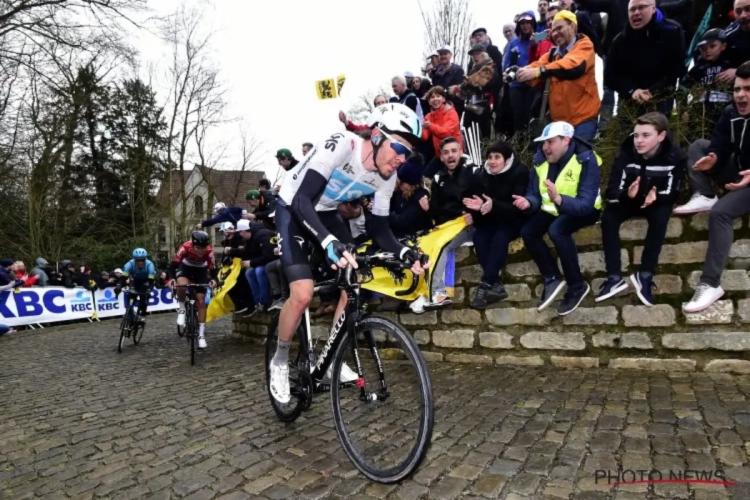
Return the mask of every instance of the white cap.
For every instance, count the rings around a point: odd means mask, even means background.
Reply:
[[[247,219],[242,219],[237,222],[236,230],[239,231],[246,231],[250,230],[250,223]]]
[[[574,134],[574,128],[571,124],[561,121],[556,122],[552,122],[545,127],[541,135],[534,140],[534,142],[542,142],[555,137],[567,137],[572,138]]]
[[[404,73],[404,77],[407,78],[414,78],[414,76],[413,72],[409,71],[405,71]]]
[[[213,212],[216,214],[221,210],[225,209],[226,207],[225,203],[219,202],[214,205]]]
[[[114,270],[114,274],[122,274],[122,270],[119,268],[118,268]]]
[[[230,222],[223,222],[221,226],[220,231],[225,232],[229,229],[234,229],[234,225]]]
[[[452,54],[453,54],[453,50],[452,50],[451,46],[446,44],[438,48],[437,51],[438,53],[447,51],[448,52]]]

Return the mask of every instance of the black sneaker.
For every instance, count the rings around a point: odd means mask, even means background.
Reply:
[[[504,300],[508,298],[508,294],[503,284],[499,280],[491,286],[488,294],[487,299],[488,303],[492,303]]]
[[[470,305],[471,308],[476,309],[482,310],[487,306],[488,302],[488,294],[491,290],[490,285],[482,282],[476,289]]]
[[[540,312],[547,308],[555,299],[563,289],[565,287],[566,281],[556,278],[551,281],[547,283],[545,283],[544,288],[538,309],[539,313]]]
[[[643,304],[649,307],[653,306],[654,302],[652,291],[653,288],[656,288],[656,284],[653,281],[653,276],[644,276],[640,273],[635,273],[629,277],[634,286],[637,295]]]
[[[600,302],[616,295],[628,287],[627,282],[623,279],[619,277],[612,277],[610,276],[605,283],[602,284],[596,297],[594,302]]]
[[[584,282],[582,286],[574,288],[569,287],[557,311],[559,315],[563,316],[572,313],[580,304],[590,291],[590,286]]]
[[[244,318],[249,318],[255,315],[258,311],[258,306],[260,305],[256,305],[253,307],[248,309],[242,316]]]

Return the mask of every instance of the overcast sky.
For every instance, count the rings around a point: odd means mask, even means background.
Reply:
[[[273,178],[277,167],[273,155],[278,148],[287,147],[300,159],[302,142],[325,139],[333,130],[344,129],[337,116],[339,110],[347,110],[359,95],[382,86],[390,87],[390,77],[408,70],[418,73],[423,62],[424,35],[418,0],[381,0],[377,2],[316,0],[275,0],[269,1],[215,0],[206,8],[205,25],[216,32],[213,44],[216,62],[229,92],[227,114],[244,119],[255,137],[262,141],[265,151],[262,159],[269,177]],[[496,45],[503,47],[502,26],[523,10],[536,10],[536,0],[470,0],[475,27],[485,27]],[[168,48],[146,33],[140,31],[138,44],[142,59],[156,64],[157,72],[164,71]],[[341,98],[324,101],[317,100],[314,81],[334,77],[345,73],[346,81]],[[181,0],[159,0],[152,3],[158,14],[170,13],[180,4]],[[217,134],[217,139],[236,136],[238,127],[233,124]],[[422,6],[429,10],[434,0],[422,0]]]

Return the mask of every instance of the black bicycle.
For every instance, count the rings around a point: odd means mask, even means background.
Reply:
[[[190,347],[191,366],[195,364],[196,343],[198,338],[198,324],[196,300],[196,289],[202,288],[206,289],[211,286],[208,284],[187,284],[185,285],[175,284],[172,289],[181,288],[186,288],[185,317],[185,326],[181,328],[178,324],[177,327],[177,332],[180,337],[185,336]]]
[[[121,291],[126,294],[126,300],[129,304],[121,322],[120,329],[120,335],[118,347],[118,352],[121,353],[125,338],[132,338],[134,345],[140,344],[145,327],[143,320],[138,314],[139,300],[148,300],[146,293],[132,288],[128,288]],[[131,296],[136,297],[131,301]]]
[[[336,280],[321,284],[316,288],[333,287],[345,290],[348,300],[345,310],[332,329],[321,350],[317,354],[311,333],[309,309],[305,311],[304,318],[295,334],[289,358],[289,374],[292,399],[288,404],[279,403],[270,393],[270,363],[275,353],[277,342],[278,314],[269,327],[266,342],[266,368],[267,386],[274,412],[284,422],[294,421],[302,411],[310,407],[314,393],[330,392],[336,430],[346,453],[357,468],[371,480],[383,483],[397,482],[411,474],[422,461],[431,440],[434,416],[431,381],[425,360],[413,338],[400,324],[388,318],[370,315],[361,296],[361,283],[372,278],[371,267],[385,267],[399,284],[403,283],[410,265],[395,259],[392,253],[380,253],[370,256],[355,256],[359,268],[340,271]],[[418,287],[419,276],[412,276],[412,286],[396,295],[408,295]],[[415,379],[414,387],[407,386],[409,375]]]

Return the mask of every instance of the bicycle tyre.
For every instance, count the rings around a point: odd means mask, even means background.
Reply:
[[[186,334],[189,338],[190,350],[190,355],[191,365],[195,365],[195,359],[196,345],[195,345],[197,334],[197,328],[196,319],[194,315],[193,306],[189,304],[186,307],[186,326],[187,330]]]
[[[142,324],[139,323],[135,325],[135,328],[133,332],[133,341],[134,345],[139,345],[139,344],[142,339],[143,334],[146,327]]]
[[[371,316],[360,321],[357,327],[357,332],[376,328],[398,339],[408,359],[415,367],[420,383],[421,411],[418,435],[415,445],[404,461],[387,469],[376,468],[369,465],[356,450],[344,425],[340,398],[340,379],[341,367],[346,353],[352,349],[352,336],[348,335],[342,340],[333,360],[331,391],[331,397],[335,427],[340,441],[348,457],[360,472],[373,481],[386,484],[400,481],[411,474],[422,462],[431,441],[434,419],[434,405],[431,381],[426,363],[422,354],[412,336],[399,324],[385,317]]]
[[[130,326],[132,313],[132,309],[128,308],[121,322],[120,331],[120,335],[118,347],[118,353],[122,353],[122,348],[124,343],[125,333]]]
[[[299,396],[297,398],[297,402],[288,409],[282,406],[271,394],[270,385],[271,378],[270,373],[270,364],[275,354],[275,348],[278,337],[278,330],[279,314],[275,314],[268,328],[265,346],[265,361],[266,383],[267,392],[273,409],[279,419],[283,422],[289,423],[295,421],[299,416],[303,410],[306,398]],[[294,334],[299,344],[299,340],[301,325]],[[297,362],[300,361],[298,356]]]

